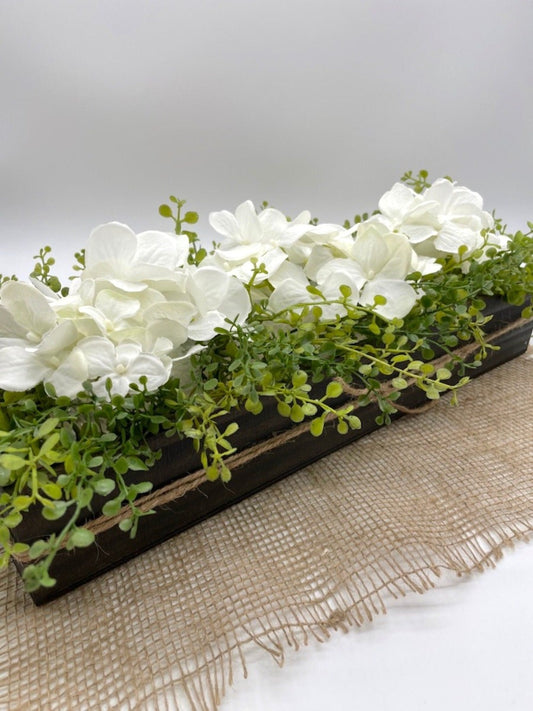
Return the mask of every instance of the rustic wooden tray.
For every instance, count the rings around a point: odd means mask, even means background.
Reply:
[[[379,411],[374,403],[358,409],[357,414],[362,423],[361,429],[339,436],[333,423],[327,424],[321,437],[313,437],[303,425],[293,425],[286,419],[279,416],[274,403],[268,403],[261,415],[255,416],[245,412],[231,413],[230,420],[239,422],[240,429],[232,439],[240,452],[233,457],[231,481],[227,484],[206,481],[190,442],[164,438],[154,439],[154,446],[162,447],[162,457],[149,472],[131,472],[129,481],[152,480],[155,490],[144,499],[145,509],[154,509],[156,514],[140,518],[137,536],[132,540],[111,521],[98,517],[105,499],[95,500],[86,523],[96,533],[96,544],[87,548],[59,551],[49,572],[58,581],[53,588],[42,588],[30,594],[37,605],[53,599],[247,497],[341,447],[346,445],[378,428],[374,420]],[[521,309],[495,299],[489,301],[487,310],[494,316],[487,326],[493,343],[499,349],[489,353],[482,366],[469,372],[470,377],[476,377],[524,352],[527,348],[533,324],[520,318]],[[62,521],[48,522],[41,518],[37,510],[30,512],[13,532],[14,540],[30,543],[61,528]],[[425,393],[412,385],[403,392],[400,403],[407,408],[417,408],[425,402]],[[29,561],[20,559],[14,562],[21,573]],[[345,394],[337,401],[348,400],[350,395]]]

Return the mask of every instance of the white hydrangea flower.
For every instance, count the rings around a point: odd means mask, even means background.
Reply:
[[[196,308],[196,312],[191,320],[188,329],[188,337],[195,341],[209,340],[214,337],[216,328],[227,328],[230,322],[243,325],[251,310],[250,298],[243,284],[228,273],[214,267],[201,266],[188,272],[187,291]]]
[[[83,362],[72,354],[72,350],[79,338],[79,333],[72,319],[59,322],[46,296],[32,285],[16,281],[8,281],[0,288],[0,388],[10,391],[22,392],[30,389],[42,382],[50,383],[55,387],[58,394],[72,396],[81,390],[81,384],[86,378],[87,372]]]
[[[366,306],[372,306],[376,295],[385,297],[386,304],[375,306],[376,312],[388,319],[404,317],[412,308],[416,302],[417,296],[415,289],[405,280],[407,275],[413,271],[413,264],[417,259],[406,236],[390,233],[383,224],[372,222],[360,224],[349,259],[352,264],[351,269],[354,274],[354,279],[360,291],[359,303]],[[341,260],[337,261],[337,269],[342,269]]]
[[[309,229],[310,212],[302,211],[295,219],[290,221],[278,210],[271,208],[264,209],[258,214],[252,201],[248,200],[237,206],[234,214],[227,211],[213,212],[208,216],[211,227],[225,238],[218,249],[214,258],[208,259],[205,263],[219,266],[245,283],[249,281],[256,267],[263,263],[266,272],[256,277],[256,284],[267,280],[281,265],[287,258],[287,249]]]
[[[483,232],[492,229],[494,221],[491,215],[483,209],[483,200],[479,194],[446,179],[438,179],[419,195],[402,183],[397,183],[378,201],[381,214],[369,220],[384,224],[389,230],[406,235],[418,253],[423,256],[436,257],[448,254],[458,257],[461,247],[467,249],[461,255],[466,258],[484,245]]]
[[[172,363],[170,358],[164,356],[161,358],[152,353],[144,353],[140,344],[135,342],[126,342],[116,345],[106,337],[87,337],[79,342],[75,350],[86,362],[88,379],[95,394],[101,397],[108,397],[107,380],[111,381],[110,395],[118,394],[124,396],[129,392],[131,383],[139,384],[141,377],[146,377],[147,381],[146,386],[149,391],[155,390],[169,380]]]
[[[332,320],[346,315],[346,309],[341,303],[337,303],[341,298],[340,286],[348,286],[351,291],[350,302],[355,305],[358,303],[359,290],[349,260],[332,259],[321,268],[316,279],[312,284],[302,272],[294,277],[288,277],[278,283],[271,295],[268,304],[269,311],[274,314],[296,307],[295,311],[301,311],[302,306],[315,304],[320,306],[323,320]],[[313,293],[308,290],[308,286],[316,286],[323,296]],[[342,262],[341,269],[338,268],[338,262]],[[325,299],[331,303],[323,303]]]
[[[291,262],[300,265],[308,264],[314,252],[324,249],[328,249],[332,256],[343,256],[350,250],[354,240],[353,233],[356,228],[355,226],[348,230],[339,225],[326,223],[322,223],[315,225],[310,225],[307,231],[298,239],[286,248],[287,253]]]
[[[116,222],[111,222],[98,227],[91,233],[85,252],[85,269],[81,275],[81,280],[94,279],[100,283],[106,282],[127,293],[142,291],[154,284],[160,289],[167,284],[172,288],[177,279],[176,270],[186,264],[189,247],[188,238],[184,235],[173,235],[157,231],[147,231],[137,235],[126,225]]]

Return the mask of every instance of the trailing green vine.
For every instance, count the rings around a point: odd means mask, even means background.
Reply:
[[[31,277],[41,284],[45,297],[4,277],[0,299],[5,331],[0,333],[0,360],[17,354],[43,376],[32,387],[0,388],[0,568],[13,556],[30,560],[23,573],[27,591],[54,585],[51,565],[60,548],[84,548],[94,543],[94,534],[83,524],[100,512],[110,518],[128,508],[118,527],[134,538],[140,519],[153,513],[139,507],[139,498],[151,491],[150,470],[161,456],[160,438],[181,439],[192,447],[209,480],[230,481],[229,458],[239,450],[234,440],[243,411],[259,417],[266,407],[274,407],[289,426],[307,422],[312,435],[320,437],[331,420],[341,435],[361,426],[357,410],[372,403],[378,407],[377,424],[387,424],[398,410],[403,390],[416,386],[431,401],[458,390],[492,347],[486,339],[488,296],[523,306],[523,317],[532,317],[533,269],[533,222],[526,231],[508,235],[505,226],[476,207],[472,224],[481,224],[471,241],[446,252],[439,245],[440,233],[409,246],[412,206],[429,211],[413,239],[430,232],[434,193],[453,190],[444,182],[430,184],[426,172],[406,173],[394,196],[405,203],[403,222],[388,213],[388,193],[380,202],[380,210],[360,215],[334,230],[303,213],[290,222],[265,203],[258,214],[245,202],[234,213],[214,213],[211,223],[226,239],[209,252],[189,228],[199,220],[196,212],[182,210],[186,202],[171,195],[169,205],[160,205],[159,213],[172,221],[176,248],[168,235],[156,238],[162,256],[146,266],[150,234],[135,239],[114,223],[108,235],[120,232],[120,244],[138,245],[120,253],[123,264],[108,266],[104,278],[98,271],[96,239],[75,255],[77,278],[70,289],[52,274],[54,263],[49,246],[40,250]],[[16,540],[16,532],[28,514],[38,513],[49,523],[51,534],[27,543]],[[384,277],[356,249],[370,239],[380,246]],[[98,373],[95,369],[97,347],[112,349],[103,335],[113,343],[115,361]],[[461,359],[456,350],[471,342],[480,346],[471,360]],[[84,366],[84,382],[68,391],[73,369]],[[410,268],[400,277],[390,277],[392,265],[403,261]],[[210,280],[217,280],[221,303],[213,307]],[[395,293],[410,306],[391,315]],[[451,207],[447,230],[453,229],[455,216]],[[239,244],[245,225],[252,231]],[[29,306],[20,308],[20,296],[27,297]],[[134,341],[142,332],[143,347]],[[132,377],[126,388],[121,377]]]

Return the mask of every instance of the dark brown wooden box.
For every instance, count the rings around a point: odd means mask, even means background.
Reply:
[[[243,499],[318,459],[378,428],[374,420],[380,410],[372,404],[357,411],[363,427],[340,436],[333,424],[327,425],[322,436],[317,438],[300,429],[297,436],[261,453],[245,464],[232,467],[232,478],[229,484],[204,482],[183,495],[155,508],[156,514],[140,518],[137,536],[132,540],[116,526],[97,534],[97,545],[71,551],[60,550],[53,563],[49,574],[58,580],[54,588],[42,588],[30,594],[36,604],[42,604],[63,594]],[[492,342],[499,349],[490,352],[482,366],[469,372],[470,377],[476,377],[524,352],[527,348],[532,329],[532,322],[526,323],[520,317],[521,309],[492,298],[487,309],[493,316],[486,329],[495,336]],[[189,441],[162,439],[154,441],[154,446],[162,447],[162,457],[150,472],[131,473],[130,480],[152,480],[156,491],[200,468],[199,461]],[[279,416],[273,402],[258,417],[239,411],[229,419],[239,421],[240,429],[232,439],[239,450],[244,452],[257,443],[272,441],[273,433],[285,432],[292,427],[288,420]],[[46,522],[35,512],[31,512],[13,532],[15,540],[29,543],[52,532],[59,522]],[[419,407],[425,400],[425,393],[412,385],[402,393],[401,403],[408,407]],[[93,506],[92,516],[97,517],[103,500]],[[17,560],[16,564],[21,574],[26,564]]]

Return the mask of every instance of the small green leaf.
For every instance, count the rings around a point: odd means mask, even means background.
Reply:
[[[43,540],[36,540],[31,546],[29,550],[29,556],[33,559],[37,558],[41,556],[47,552],[49,547],[47,542]]]
[[[194,224],[198,222],[199,218],[199,216],[197,212],[193,211],[187,211],[183,217],[182,220],[187,223],[190,224]]]
[[[310,432],[313,436],[318,437],[323,433],[324,425],[324,418],[317,418],[312,420],[310,424]]]
[[[219,475],[218,467],[214,464],[211,464],[206,470],[206,477],[208,481],[214,481],[218,479]]]
[[[85,528],[80,527],[75,529],[70,535],[68,540],[70,544],[74,547],[79,548],[84,548],[89,546],[95,541],[95,537],[93,532]]]
[[[300,370],[292,374],[292,383],[295,388],[300,388],[307,383],[308,376],[304,371]]]
[[[20,555],[28,552],[30,547],[28,544],[20,542],[16,542],[12,547],[11,552],[15,555]]]
[[[436,374],[438,379],[441,380],[446,380],[450,378],[451,378],[452,374],[449,369],[445,368],[438,368]]]
[[[277,409],[278,413],[283,417],[290,417],[291,413],[291,407],[288,403],[282,402],[278,402]]]
[[[316,414],[317,410],[317,406],[312,403],[305,403],[302,405],[302,409],[306,417],[307,416],[312,416]]]
[[[328,383],[326,391],[326,399],[334,399],[342,395],[343,389],[341,383],[337,381],[332,381]]]
[[[16,471],[22,468],[28,464],[26,460],[19,456],[14,454],[6,453],[1,455],[0,456],[0,466],[8,470],[12,471]]]
[[[293,422],[298,423],[302,422],[305,418],[305,414],[301,406],[295,403],[290,410],[290,418]]]
[[[111,517],[117,515],[121,508],[122,503],[120,499],[114,499],[105,503],[102,509],[102,513],[106,516]]]
[[[337,430],[339,434],[344,435],[349,431],[349,427],[348,423],[344,420],[342,420],[338,422],[337,426]]]
[[[46,519],[52,521],[57,520],[63,516],[66,512],[67,506],[66,502],[62,501],[54,501],[53,504],[45,506],[42,510],[42,516]]]
[[[0,487],[6,486],[9,482],[11,477],[11,472],[7,469],[2,466],[0,466]]]
[[[114,480],[108,478],[104,478],[94,483],[93,487],[95,492],[100,495],[105,496],[109,495],[115,488],[116,485]]]
[[[239,425],[235,422],[231,422],[227,427],[224,433],[224,437],[229,437],[238,431],[239,427]]]
[[[159,214],[164,217],[167,218],[171,218],[172,216],[172,212],[171,207],[165,204],[161,204],[159,207]]]
[[[22,515],[18,511],[14,511],[4,518],[3,522],[5,526],[11,529],[15,528],[22,520]]]
[[[134,456],[128,456],[127,459],[128,469],[132,471],[144,471],[148,470],[148,466],[138,457]]]
[[[46,437],[50,433],[56,428],[59,423],[59,418],[49,418],[39,427],[35,433],[35,437],[39,439]]]
[[[122,456],[113,464],[113,468],[117,474],[122,475],[126,474],[129,468],[128,466],[128,462],[126,458]]]
[[[15,497],[13,501],[13,506],[18,510],[24,510],[28,508],[33,502],[32,497],[25,495],[20,495]]]
[[[402,377],[399,376],[393,379],[392,380],[392,386],[397,389],[400,390],[404,389],[408,387],[408,384],[406,380]]]
[[[153,486],[153,482],[141,482],[136,484],[132,485],[132,487],[137,494],[142,494],[147,493],[152,490]]]
[[[4,546],[4,547],[9,543],[10,537],[10,533],[8,528],[4,525],[0,524],[0,546]]]
[[[361,429],[362,424],[360,419],[356,416],[351,415],[347,418],[349,425],[351,429]]]
[[[42,490],[44,491],[46,495],[52,499],[57,500],[61,498],[62,494],[62,490],[60,486],[53,482],[48,482],[42,486]]]

